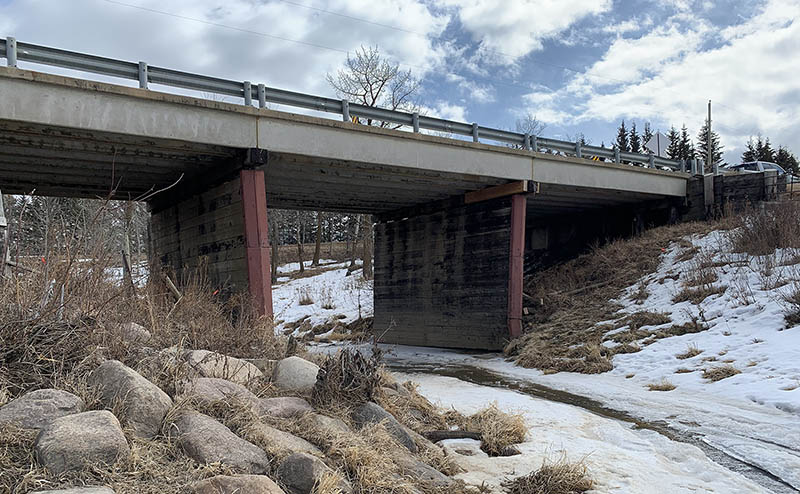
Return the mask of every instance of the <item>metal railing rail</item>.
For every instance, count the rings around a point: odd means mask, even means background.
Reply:
[[[12,37],[0,40],[0,58],[6,58],[8,66],[16,68],[18,61],[23,61],[138,81],[140,88],[147,89],[150,83],[234,97],[243,99],[245,105],[252,106],[254,101],[262,108],[271,103],[342,115],[343,121],[351,121],[352,117],[376,120],[392,124],[411,127],[415,133],[422,129],[472,137],[474,143],[484,139],[533,151],[553,151],[579,157],[597,157],[619,163],[624,162],[643,165],[652,168],[660,167],[683,172],[696,170],[696,164],[671,160],[649,154],[621,152],[614,148],[607,148],[565,141],[481,126],[476,123],[457,122],[423,115],[357,104],[343,100],[311,95],[274,88],[248,81],[239,82],[148,65],[144,62],[129,62],[20,42]]]

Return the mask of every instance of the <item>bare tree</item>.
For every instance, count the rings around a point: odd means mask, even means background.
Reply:
[[[320,259],[321,243],[323,228],[322,229],[323,221],[323,215],[321,211],[317,211],[316,214],[317,225],[316,230],[316,234],[315,247],[314,254],[312,262],[312,266],[318,266]]]
[[[521,133],[527,133],[533,136],[540,136],[547,126],[534,115],[528,112],[525,116],[516,120],[515,125],[516,132]]]
[[[420,83],[412,74],[410,70],[402,71],[397,63],[392,63],[382,56],[378,48],[361,46],[352,57],[349,53],[343,67],[334,74],[328,73],[325,78],[336,92],[338,97],[356,103],[372,107],[379,107],[412,112],[419,110],[419,105],[415,98],[420,88]],[[399,125],[367,119],[366,124],[397,128]]]

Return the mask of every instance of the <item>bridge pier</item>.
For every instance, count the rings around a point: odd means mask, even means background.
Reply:
[[[198,192],[180,195],[171,203],[151,210],[151,225],[152,252],[161,265],[174,273],[179,283],[184,283],[199,271],[206,274],[212,288],[221,292],[223,296],[238,292],[249,292],[258,314],[272,316],[272,302],[265,180],[263,170],[240,169],[237,177],[235,173],[227,181]]]
[[[521,333],[523,264],[525,240],[526,198],[522,193],[472,202],[465,196],[380,215],[376,227],[374,270],[374,330],[382,342],[415,345],[486,350],[501,350],[507,341]]]

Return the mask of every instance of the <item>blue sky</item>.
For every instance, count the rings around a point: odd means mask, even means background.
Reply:
[[[720,132],[728,160],[736,162],[749,135],[762,134],[800,154],[800,21],[800,0],[539,0],[521,1],[453,0],[179,0],[0,0],[0,36],[15,36],[20,40],[242,80],[246,79],[293,90],[332,95],[323,75],[340,67],[345,57],[362,45],[378,46],[388,58],[413,71],[422,81],[421,101],[428,114],[513,130],[516,120],[530,114],[546,124],[544,136],[563,138],[582,133],[594,144],[611,143],[620,120],[635,121],[640,130],[645,122],[662,131],[685,123],[694,136],[705,118],[707,100],[714,101],[714,127]]]

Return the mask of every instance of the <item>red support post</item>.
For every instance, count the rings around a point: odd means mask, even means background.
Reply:
[[[515,338],[521,335],[522,331],[523,286],[524,252],[525,247],[526,201],[525,194],[516,194],[511,197],[511,222],[509,276],[508,295],[508,326],[510,338]]]
[[[246,170],[240,170],[241,191],[244,221],[247,272],[248,276],[249,292],[258,313],[269,317],[273,315],[269,242],[264,170]]]

